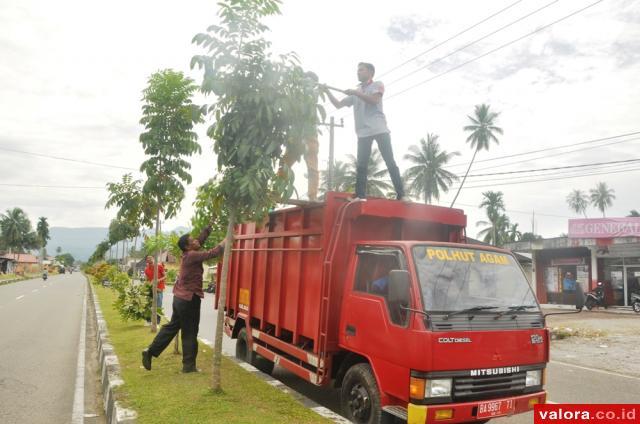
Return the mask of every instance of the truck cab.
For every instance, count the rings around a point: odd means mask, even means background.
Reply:
[[[487,419],[531,410],[535,404],[545,402],[544,371],[548,356],[548,336],[541,310],[520,266],[511,253],[491,247],[451,243],[416,241],[359,242],[350,249],[353,253],[342,299],[339,344],[342,349],[367,360],[340,375],[342,406],[351,420],[358,423],[380,422],[376,409],[411,422],[482,422]]]

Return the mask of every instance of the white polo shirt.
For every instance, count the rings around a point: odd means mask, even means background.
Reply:
[[[366,102],[355,95],[350,95],[345,100],[345,106],[354,106],[354,116],[356,133],[359,138],[367,137],[385,133],[389,133],[389,131],[383,109],[382,99],[376,104],[371,104]],[[380,94],[384,95],[384,86],[382,82],[378,81],[371,81],[371,82],[358,85],[358,91],[368,95]]]

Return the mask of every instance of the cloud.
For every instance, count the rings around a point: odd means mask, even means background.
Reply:
[[[392,18],[387,28],[387,36],[393,41],[401,43],[406,43],[414,41],[417,35],[428,29],[432,29],[438,25],[438,21],[429,19],[419,18],[412,16],[397,16]]]

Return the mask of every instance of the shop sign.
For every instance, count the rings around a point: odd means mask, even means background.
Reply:
[[[585,259],[583,258],[552,258],[551,260],[551,264],[552,266],[573,265],[580,265],[585,264]]]
[[[627,217],[625,218],[607,218],[585,219],[569,219],[568,238],[604,238],[627,237],[635,236],[640,238],[640,217]]]

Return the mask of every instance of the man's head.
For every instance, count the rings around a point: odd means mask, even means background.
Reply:
[[[565,276],[566,278],[571,279],[573,276],[571,272],[567,272]]]
[[[154,260],[153,256],[149,255],[146,257],[146,261],[147,265],[152,265],[154,264]]]
[[[199,250],[201,246],[198,240],[192,237],[188,234],[184,234],[186,235],[181,236],[178,241],[178,247],[184,252],[191,250]]]
[[[357,75],[359,82],[365,83],[372,79],[375,74],[375,66],[370,63],[360,62],[358,65]]]

